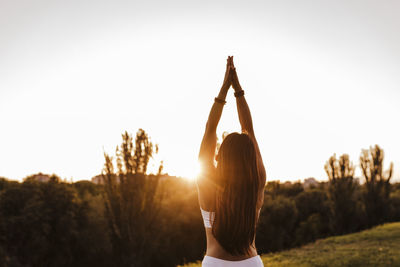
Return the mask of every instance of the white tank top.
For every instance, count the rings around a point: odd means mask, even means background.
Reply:
[[[215,217],[215,212],[206,211],[204,210],[200,207],[201,212],[205,228],[212,228],[212,225],[214,221]],[[261,208],[257,210],[258,215],[257,217],[258,219],[260,214]]]
[[[205,228],[212,228],[212,225],[214,221],[215,216],[215,212],[211,212],[203,210],[200,206],[200,208],[201,212]]]

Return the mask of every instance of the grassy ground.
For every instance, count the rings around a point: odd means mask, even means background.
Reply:
[[[298,266],[355,266],[400,266],[400,222],[387,224],[357,233],[323,239],[302,247],[276,253],[272,253],[261,255],[265,266],[279,267]],[[201,267],[201,262],[185,265],[185,267]]]

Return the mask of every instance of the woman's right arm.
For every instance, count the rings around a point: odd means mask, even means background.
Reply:
[[[219,121],[221,117],[224,104],[222,101],[225,101],[227,93],[231,84],[230,83],[230,72],[229,65],[231,58],[228,56],[227,62],[227,66],[224,81],[219,93],[217,99],[213,104],[208,118],[204,135],[201,143],[199,155],[199,162],[201,166],[201,172],[197,178],[197,182],[199,201],[201,208],[208,210],[212,209],[214,193],[215,193],[214,172],[215,168],[214,165],[214,161],[217,137],[216,132]]]

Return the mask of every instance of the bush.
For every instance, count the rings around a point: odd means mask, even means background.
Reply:
[[[295,199],[296,207],[298,211],[298,224],[300,230],[296,231],[296,244],[298,245],[306,243],[314,240],[321,237],[327,236],[330,234],[329,219],[331,217],[331,213],[330,204],[327,196],[327,192],[320,189],[313,189],[300,193]],[[310,230],[311,226],[314,229]]]
[[[283,249],[292,246],[292,241],[295,224],[298,218],[298,212],[294,201],[284,197],[278,197],[274,199],[266,196],[264,205],[261,211],[257,231],[256,245],[260,253],[275,251]]]

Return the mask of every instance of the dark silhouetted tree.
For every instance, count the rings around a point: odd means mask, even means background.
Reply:
[[[389,197],[390,193],[390,180],[392,176],[393,168],[393,163],[391,163],[389,168],[385,173],[383,169],[384,151],[377,145],[376,145],[368,150],[363,150],[360,159],[360,164],[365,181],[364,202],[369,226],[371,226],[382,223],[388,218],[390,206],[390,201]]]
[[[392,191],[390,195],[391,206],[390,215],[390,221],[400,221],[400,183],[396,183],[398,184],[392,184]]]
[[[0,247],[4,248],[3,253],[7,254],[9,261],[7,266],[87,266],[89,262],[85,265],[78,264],[88,253],[87,247],[80,246],[80,241],[88,236],[81,234],[89,229],[87,222],[87,207],[77,200],[74,190],[66,184],[59,182],[59,178],[53,175],[49,181],[44,183],[29,179],[17,186],[10,187],[0,194]]]
[[[316,188],[312,188],[314,189],[307,190],[297,195],[295,198],[296,207],[298,211],[298,226],[296,230],[296,244],[300,244],[313,241],[318,238],[324,237],[330,235],[329,220],[331,213],[327,193],[326,191]]]
[[[151,255],[155,253],[158,245],[155,229],[157,218],[160,208],[160,202],[156,195],[160,176],[162,169],[162,164],[161,164],[157,175],[148,175],[146,174],[149,161],[153,154],[158,152],[158,147],[152,144],[144,130],[139,129],[136,136],[134,145],[132,136],[125,132],[122,136],[123,140],[121,145],[116,150],[116,168],[114,168],[113,159],[105,153],[105,165],[103,173],[105,196],[106,217],[107,217],[111,228],[114,256],[117,261],[115,265],[122,266],[150,266],[152,261]]]
[[[340,234],[351,232],[358,228],[357,220],[355,217],[357,216],[356,209],[357,202],[355,198],[355,191],[358,186],[354,179],[354,171],[355,169],[347,154],[343,154],[338,160],[335,155],[331,156],[324,166],[329,179],[328,196],[330,200],[332,209],[332,218],[331,216],[332,227],[335,233]]]
[[[290,182],[283,183],[283,184],[278,181],[269,181],[266,186],[266,194],[271,196],[273,198],[277,197],[277,196],[294,197],[304,191],[303,185],[299,182],[292,183]]]
[[[295,203],[293,200],[283,196],[279,196],[274,198],[266,195],[260,215],[257,231],[256,246],[260,254],[263,253],[280,250],[292,246],[293,242],[293,233],[295,229],[295,225],[298,218],[298,214]]]

